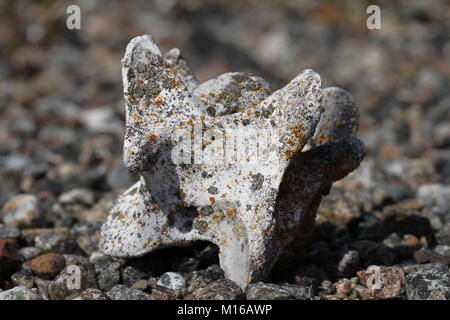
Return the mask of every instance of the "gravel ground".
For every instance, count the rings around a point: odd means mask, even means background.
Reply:
[[[65,26],[65,10],[68,4],[63,1],[3,1],[0,8],[0,299],[144,299],[450,299],[450,6],[448,1],[411,1],[381,2],[382,29],[370,31],[365,26],[367,3],[351,1],[278,1],[251,1],[246,4],[238,1],[148,1],[144,2],[78,1],[82,11],[82,29],[70,31]],[[249,71],[268,79],[276,89],[306,68],[312,68],[322,76],[326,86],[337,85],[351,92],[360,110],[360,135],[366,144],[367,156],[359,169],[335,185],[319,207],[316,228],[306,255],[288,267],[276,266],[267,282],[250,284],[244,292],[235,284],[225,278],[218,264],[217,246],[201,242],[188,247],[169,248],[137,259],[116,259],[103,255],[97,248],[100,227],[112,200],[137,179],[123,169],[121,161],[124,121],[120,64],[127,42],[135,35],[151,33],[164,50],[179,46],[201,81],[228,71]],[[81,274],[80,289],[71,289],[66,284],[73,279],[74,265]],[[377,288],[367,288],[377,281],[382,284]]]

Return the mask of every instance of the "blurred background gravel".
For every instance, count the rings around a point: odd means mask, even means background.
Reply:
[[[130,261],[114,260],[97,252],[98,229],[112,199],[136,180],[121,164],[125,112],[120,74],[120,62],[130,38],[150,33],[164,51],[178,46],[201,82],[229,71],[248,71],[265,78],[277,89],[308,67],[322,75],[324,86],[339,86],[351,92],[360,111],[360,135],[366,144],[367,156],[359,169],[334,186],[329,196],[323,201],[317,217],[318,223],[311,246],[304,260],[296,265],[294,274],[286,276],[274,273],[270,284],[254,285],[245,292],[247,298],[379,299],[384,298],[435,299],[450,298],[450,69],[450,1],[376,1],[381,8],[382,30],[368,30],[366,8],[372,1],[306,1],[300,0],[222,1],[176,0],[135,1],[0,1],[0,208],[0,292],[0,297],[61,299],[80,297],[79,292],[58,288],[67,275],[65,265],[77,264],[86,269],[86,296],[93,298],[191,298],[244,297],[217,269],[217,248],[209,244],[200,244]],[[374,293],[366,287],[364,269],[373,264],[385,266],[381,273],[394,284]],[[67,30],[66,9],[70,3],[81,7],[81,30]],[[162,274],[168,271],[178,272],[186,281],[182,289],[171,287],[177,278]]]

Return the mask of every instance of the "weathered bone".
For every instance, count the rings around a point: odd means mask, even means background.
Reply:
[[[183,245],[196,240],[206,240],[217,244],[220,249],[220,264],[228,277],[244,287],[250,282],[264,279],[280,256],[284,256],[287,248],[304,241],[313,228],[315,213],[321,198],[336,180],[340,179],[358,167],[364,155],[364,145],[356,138],[357,122],[357,110],[349,94],[338,88],[323,89],[323,101],[320,77],[310,69],[304,71],[283,88],[272,93],[267,82],[256,76],[240,73],[227,73],[200,85],[177,49],[172,49],[163,57],[160,50],[150,36],[140,36],[129,42],[123,62],[122,73],[126,106],[127,128],[124,146],[124,162],[126,167],[141,174],[140,180],[119,197],[102,229],[101,249],[107,254],[120,257],[137,257],[159,248],[175,245]],[[219,139],[223,132],[254,132],[247,138],[248,153],[257,152],[259,162],[235,161],[239,142]],[[183,138],[193,138],[186,145],[193,154],[188,156],[189,163],[177,163],[174,159],[174,152],[180,142],[173,133],[178,130],[190,133]],[[231,158],[234,162],[225,162],[227,156]],[[252,143],[260,148],[251,149]],[[225,144],[224,153],[219,152]]]

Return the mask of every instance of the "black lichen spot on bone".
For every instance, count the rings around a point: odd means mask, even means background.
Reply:
[[[216,114],[216,109],[213,107],[209,106],[206,110],[209,116],[215,116]]]
[[[162,83],[162,87],[165,89],[169,90],[173,88],[175,84],[175,80],[168,76],[165,76],[163,79]]]
[[[212,178],[213,176],[212,174],[205,172],[207,171],[202,171],[201,176],[202,174],[202,178],[206,179],[208,178]]]
[[[264,181],[264,177],[262,174],[258,173],[259,174],[252,175],[252,180],[251,189],[252,191],[256,191],[262,188],[263,183]]]
[[[154,80],[149,80],[148,86],[147,89],[147,96],[154,96],[160,93],[161,92],[161,88],[158,83]]]
[[[199,214],[203,216],[208,216],[214,213],[214,211],[212,207],[210,206],[205,206],[207,207],[203,207],[199,209]]]
[[[219,191],[217,187],[213,186],[210,186],[207,190],[209,193],[214,195],[218,194]]]
[[[274,106],[273,108],[272,104],[269,104],[267,107],[262,110],[262,116],[265,118],[267,118],[271,116],[274,111]]]
[[[208,229],[208,223],[206,221],[202,220],[195,219],[193,223],[193,228],[197,229],[200,234],[205,234]]]

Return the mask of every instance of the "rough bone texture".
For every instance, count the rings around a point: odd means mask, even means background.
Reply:
[[[173,48],[164,57],[151,36],[139,36],[129,43],[122,64],[122,72],[126,105],[127,129],[124,146],[124,163],[129,170],[142,174],[139,181],[119,197],[102,229],[101,249],[107,254],[119,257],[137,257],[159,248],[175,245],[183,245],[196,240],[205,240],[217,244],[220,249],[220,264],[228,277],[244,288],[250,282],[264,280],[278,259],[288,257],[294,248],[304,243],[313,228],[316,210],[323,195],[327,193],[333,182],[342,178],[359,166],[364,154],[364,145],[356,138],[357,122],[357,110],[349,94],[340,88],[322,89],[320,76],[310,69],[304,71],[283,88],[273,92],[266,81],[256,76],[242,73],[228,73],[199,84],[178,50]],[[250,143],[265,141],[270,157],[257,163],[228,162],[218,159],[204,163],[178,164],[173,161],[172,151],[176,143],[172,134],[175,129],[193,129],[193,140],[210,128],[235,132],[257,132],[246,141]],[[198,132],[194,131],[193,124],[200,121],[203,128]],[[192,151],[206,154],[204,146]],[[210,140],[211,145],[222,140]]]

